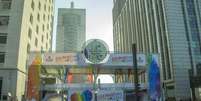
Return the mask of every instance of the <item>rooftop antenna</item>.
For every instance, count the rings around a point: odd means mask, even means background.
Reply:
[[[74,3],[75,2],[71,1],[71,8],[74,8]]]

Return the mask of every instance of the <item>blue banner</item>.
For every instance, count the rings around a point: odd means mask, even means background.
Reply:
[[[158,101],[158,99],[159,99],[161,95],[161,91],[160,78],[160,71],[158,63],[158,60],[156,56],[152,55],[151,59],[150,63],[151,61],[149,68],[149,75],[148,73],[149,79],[149,87],[148,91],[149,89],[149,93],[151,100],[152,101]]]

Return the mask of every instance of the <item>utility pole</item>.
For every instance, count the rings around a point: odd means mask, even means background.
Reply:
[[[138,81],[138,74],[137,61],[137,53],[136,44],[132,44],[132,48],[133,60],[134,76],[134,80],[135,86],[134,84],[135,88],[134,86],[135,97],[135,101],[139,101],[138,90],[139,92]]]

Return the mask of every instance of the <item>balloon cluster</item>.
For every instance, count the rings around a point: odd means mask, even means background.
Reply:
[[[81,93],[76,93],[76,92],[71,95],[71,101],[92,101],[92,92],[90,90],[86,90],[84,91],[80,94]]]

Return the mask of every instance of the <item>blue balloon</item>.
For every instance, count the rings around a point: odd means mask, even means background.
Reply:
[[[89,90],[85,90],[85,92],[84,90],[82,94],[84,97],[83,96],[84,100],[85,101],[91,101],[92,100],[92,96],[93,96],[91,91]]]

